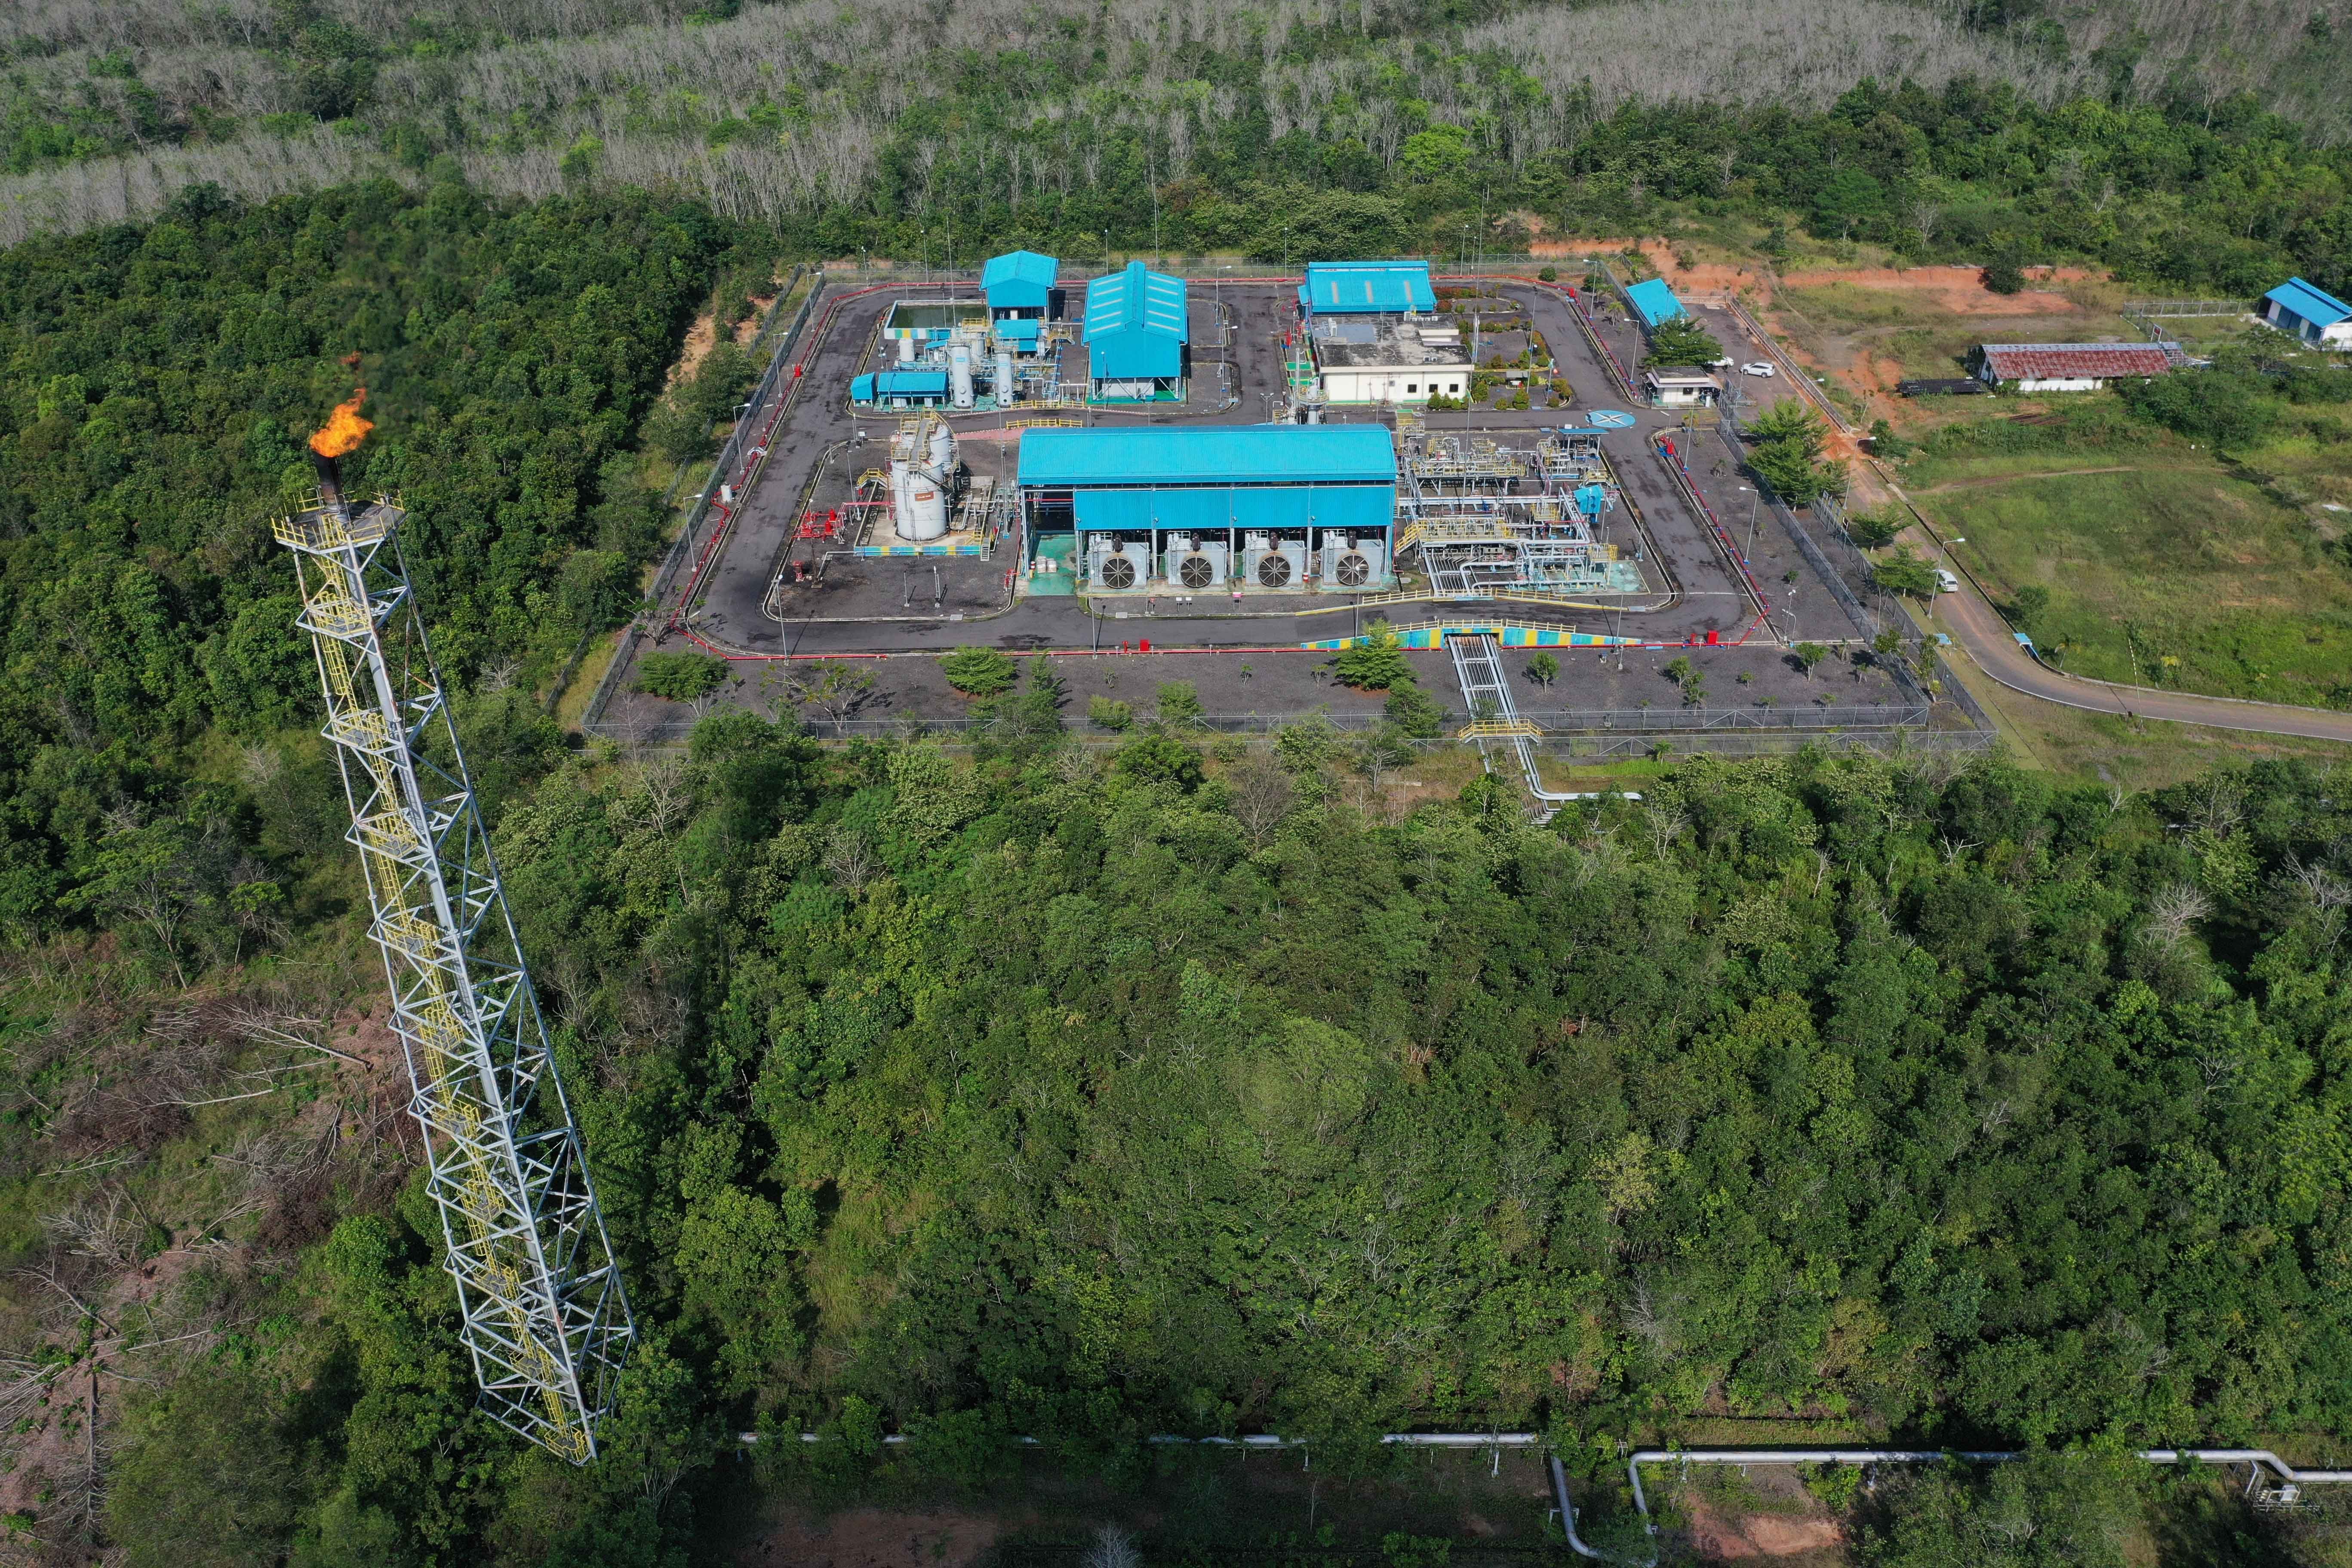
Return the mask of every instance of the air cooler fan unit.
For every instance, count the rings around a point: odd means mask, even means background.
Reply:
[[[1325,586],[1344,589],[1362,589],[1383,576],[1384,557],[1383,541],[1375,536],[1358,538],[1327,536],[1322,554],[1322,580]]]

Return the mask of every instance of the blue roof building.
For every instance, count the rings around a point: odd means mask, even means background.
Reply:
[[[1022,436],[1017,473],[1024,493],[1070,507],[1077,530],[1174,530],[1201,534],[1244,530],[1290,532],[1332,528],[1365,533],[1387,529],[1393,521],[1397,470],[1393,437],[1382,425],[1266,425],[1028,430]]]
[[[1668,320],[1688,316],[1687,310],[1664,280],[1654,278],[1633,285],[1625,290],[1627,298],[1641,316],[1647,328],[1654,329]]]
[[[982,270],[981,284],[992,315],[1009,312],[1035,312],[1041,315],[1047,309],[1049,296],[1058,276],[1057,259],[1024,249],[989,258]]]
[[[1393,261],[1310,264],[1298,294],[1301,309],[1313,315],[1433,313],[1436,302],[1426,261]]]
[[[2265,296],[2262,317],[2273,326],[2293,334],[2306,344],[2332,348],[2352,349],[2352,307],[2298,277],[2269,291]]]
[[[1100,396],[1149,397],[1159,392],[1176,392],[1183,379],[1188,339],[1187,292],[1184,279],[1151,272],[1139,260],[1118,273],[1097,277],[1088,284],[1083,339],[1089,350],[1089,374]]]

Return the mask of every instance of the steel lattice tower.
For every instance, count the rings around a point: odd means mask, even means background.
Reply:
[[[576,1464],[594,1457],[594,1424],[610,1407],[635,1330],[582,1150],[394,534],[405,512],[388,497],[356,512],[345,502],[331,465],[321,466],[326,486],[273,530],[293,550],[305,609],[297,622],[313,639],[330,717],[322,734],[336,745],[373,914],[371,933],[385,960],[394,1028],[403,1044],[464,1324],[486,1410],[503,1425]]]

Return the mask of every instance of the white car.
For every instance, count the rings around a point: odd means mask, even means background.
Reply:
[[[1935,577],[1938,591],[1947,593],[1957,593],[1959,589],[1959,583],[1956,575],[1948,570],[1936,569]]]
[[[1768,361],[1753,361],[1741,366],[1741,372],[1746,375],[1769,378],[1775,376],[1777,372],[1773,364]]]

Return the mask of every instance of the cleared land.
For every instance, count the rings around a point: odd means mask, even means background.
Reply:
[[[2124,472],[2051,472],[2082,463],[2045,454],[1915,462],[1905,474],[1916,503],[1950,537],[1962,538],[1961,557],[2000,601],[2032,584],[2047,591],[2050,604],[2031,627],[2045,654],[2076,675],[2224,695],[2318,706],[2339,705],[2352,689],[2352,575],[2325,549],[2306,514],[2199,452],[2169,444],[2147,450]]]
[[[1786,279],[1774,297],[1768,320],[1811,361],[1832,374],[1864,402],[1891,401],[1901,379],[1960,376],[1969,350],[1982,341],[2140,341],[2144,334],[2122,315],[2123,294],[2113,287],[2074,278],[2039,285],[2008,297],[1990,292],[1967,267],[1927,267],[1801,276]]]

